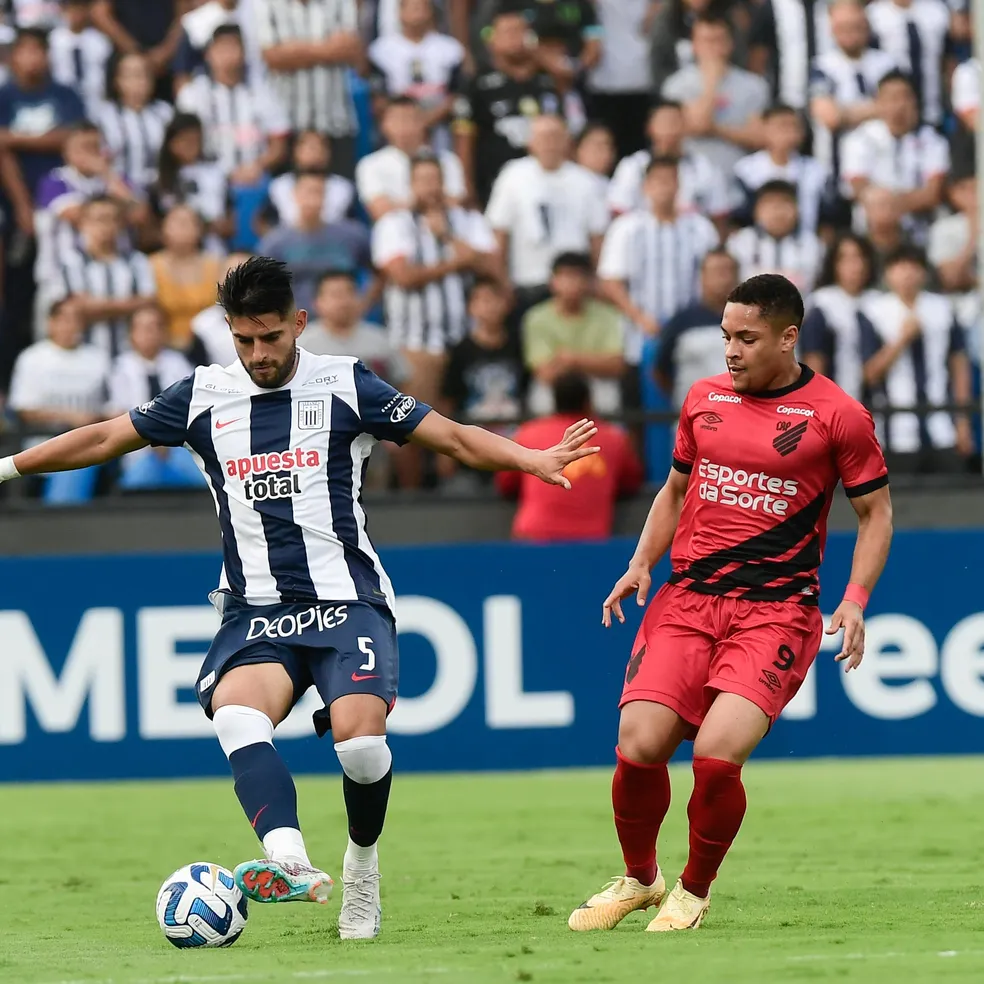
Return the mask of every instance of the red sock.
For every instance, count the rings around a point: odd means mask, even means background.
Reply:
[[[656,842],[661,824],[669,808],[671,794],[667,763],[643,764],[630,761],[616,748],[617,763],[612,784],[612,798],[615,824],[626,867],[626,876],[635,878],[645,885],[652,885],[656,879]]]
[[[684,889],[702,899],[708,896],[710,886],[738,832],[746,809],[746,796],[741,780],[741,766],[719,759],[695,757],[693,761],[695,785],[688,807],[690,826],[690,850],[687,864],[681,877]]]

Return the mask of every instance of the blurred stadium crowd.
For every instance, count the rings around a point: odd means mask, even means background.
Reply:
[[[281,258],[293,267],[298,301],[312,316],[300,344],[311,351],[356,356],[399,387],[465,421],[491,424],[530,440],[548,440],[573,415],[588,411],[629,424],[609,437],[618,462],[604,478],[605,497],[634,489],[645,473],[658,480],[668,463],[672,413],[693,380],[723,370],[719,318],[729,289],[755,272],[782,272],[809,297],[801,359],[871,406],[894,472],[966,472],[978,467],[974,415],[958,411],[977,398],[980,364],[975,149],[980,77],[963,0],[364,0],[4,0],[0,101],[0,180],[3,227],[0,401],[7,443],[21,444],[144,403],[199,364],[236,358],[214,291],[228,266],[255,252]],[[34,490],[49,503],[76,503],[109,491],[191,486],[201,482],[185,451],[145,450],[115,469],[54,476]],[[377,488],[489,488],[483,479],[405,449],[384,456],[372,480]],[[919,414],[878,414],[887,407],[923,407]]]

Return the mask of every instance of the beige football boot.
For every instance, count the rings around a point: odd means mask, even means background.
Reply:
[[[699,928],[710,906],[710,897],[704,898],[697,897],[684,889],[679,880],[668,896],[660,911],[647,928],[646,932],[661,932]]]
[[[666,883],[658,867],[656,881],[651,886],[645,886],[635,879],[627,876],[618,876],[604,886],[600,892],[594,895],[572,912],[568,921],[569,928],[574,931],[611,930],[631,912],[661,905],[666,895]]]

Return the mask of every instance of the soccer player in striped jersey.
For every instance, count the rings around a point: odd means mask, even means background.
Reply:
[[[798,289],[782,276],[767,273],[743,282],[730,295],[721,320],[728,372],[695,383],[683,403],[670,475],[655,500],[629,567],[603,604],[603,625],[623,620],[622,600],[633,594],[642,607],[651,585],[651,569],[669,549],[673,573],[646,611],[626,670],[612,793],[615,823],[626,871],[571,913],[571,930],[611,929],[633,910],[663,905],[647,931],[658,932],[699,928],[710,906],[710,886],[740,828],[746,806],[741,768],[800,686],[818,651],[822,635],[817,572],[825,542],[827,517],[836,485],[841,481],[860,521],[850,581],[826,632],[845,631],[838,659],[850,670],[860,665],[864,650],[863,609],[886,561],[893,531],[887,472],[870,413],[829,380],[796,361],[795,348],[805,310]],[[690,852],[682,876],[668,896],[655,845],[671,799],[667,761],[686,738],[694,741],[694,789],[688,807]]]
[[[263,847],[266,857],[237,866],[236,882],[252,901],[328,901],[333,879],[310,863],[300,829],[294,781],[273,744],[274,729],[313,684],[326,705],[313,716],[319,736],[331,729],[342,770],[349,836],[343,864],[343,896],[338,928],[343,939],[373,938],[380,931],[379,872],[376,844],[383,827],[392,774],[392,757],[386,741],[386,717],[396,701],[398,664],[393,588],[367,533],[360,492],[367,459],[376,441],[415,442],[478,469],[523,471],[569,489],[564,467],[599,450],[584,445],[596,431],[591,421],[579,420],[551,450],[531,450],[480,428],[457,424],[391,387],[354,358],[313,355],[297,347],[308,313],[296,309],[289,270],[277,261],[256,256],[229,272],[219,292],[240,360],[227,367],[202,367],[152,400],[112,420],[69,432],[0,462],[0,482],[25,475],[65,471],[100,464],[147,445],[188,447],[206,478],[217,508],[224,557],[218,589],[209,596],[223,618],[200,673],[195,691],[230,762],[238,798]]]

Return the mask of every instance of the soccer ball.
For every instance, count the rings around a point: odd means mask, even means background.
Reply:
[[[182,948],[225,947],[232,945],[241,935],[248,917],[247,900],[236,885],[231,872],[216,864],[197,862],[180,868],[167,878],[159,891],[156,902],[157,919],[165,936],[174,946]]]

